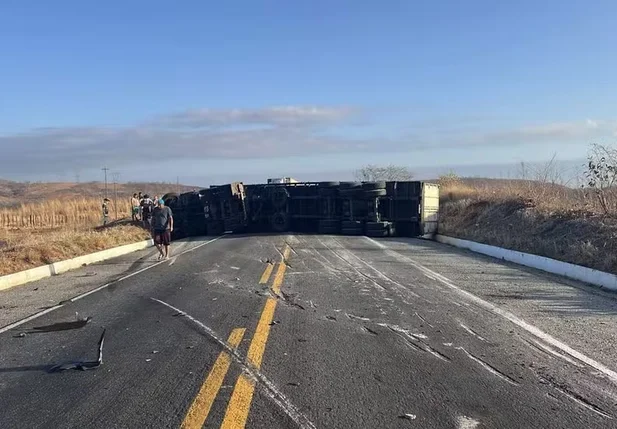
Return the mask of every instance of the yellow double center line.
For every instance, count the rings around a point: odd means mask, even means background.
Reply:
[[[249,412],[255,388],[255,382],[244,374],[241,374],[238,379],[233,392],[225,414],[221,429],[241,429],[245,427]],[[248,363],[258,369],[261,365],[265,348],[267,342],[277,303],[277,300],[273,298],[268,298],[266,302],[248,351]],[[283,260],[278,264],[278,268],[273,281],[272,288],[273,292],[278,295],[283,281],[285,272],[287,267],[286,262],[289,257],[290,251],[289,246],[285,246],[283,253]],[[272,265],[269,265],[263,275],[262,280],[266,277],[265,283],[267,283],[272,271]]]
[[[188,411],[180,428],[185,429],[195,429],[202,428],[206,420],[231,364],[231,357],[228,352],[222,351],[219,355],[206,379]],[[242,373],[237,381],[225,414],[221,429],[240,429],[245,427],[249,412],[255,387],[254,381]],[[276,299],[268,298],[263,309],[248,351],[247,359],[249,364],[259,369],[261,365],[277,303]],[[279,264],[271,287],[274,294],[279,295],[287,267],[286,262],[290,254],[290,248],[286,245],[282,253],[283,259]],[[237,349],[245,334],[245,328],[237,328],[232,331],[227,341],[230,347]],[[260,280],[259,284],[267,284],[274,269],[274,264],[268,264]]]
[[[231,357],[227,352],[223,351],[219,355],[213,367],[189,409],[185,418],[181,426],[182,429],[193,429],[202,428],[218,393],[231,364]],[[232,331],[227,341],[228,345],[234,349],[238,347],[245,333],[245,328],[237,328]]]

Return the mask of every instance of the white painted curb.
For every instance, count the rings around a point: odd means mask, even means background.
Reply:
[[[153,239],[143,241],[117,247],[74,258],[27,270],[3,276],[0,277],[0,291],[8,289],[16,286],[66,272],[80,267],[86,265],[117,257],[147,248],[153,245]]]
[[[617,276],[609,273],[549,258],[474,242],[442,235],[437,235],[433,238],[438,242],[461,248],[464,248],[482,254],[540,270],[597,286],[603,287],[610,290],[617,291]]]

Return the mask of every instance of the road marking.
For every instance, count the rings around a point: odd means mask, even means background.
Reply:
[[[217,334],[209,327],[185,312],[163,301],[151,297],[152,300],[161,304],[178,313],[198,326],[210,337],[225,350],[229,353],[232,358],[243,368],[245,374],[256,383],[260,383],[261,387],[263,388],[262,393],[268,397],[275,404],[296,424],[299,429],[316,429],[315,425],[280,391],[275,384],[257,369],[253,366],[249,364],[238,354],[237,350],[232,349],[226,342],[219,338]]]
[[[245,427],[250,409],[255,388],[255,382],[244,374],[240,374],[235,386],[225,414],[221,429],[240,429]],[[269,336],[271,324],[273,320],[277,302],[275,298],[268,298],[265,304],[248,351],[247,357],[248,363],[258,369],[261,365],[267,341]],[[286,261],[290,253],[290,249],[287,244],[282,254],[282,260],[279,264],[273,282],[272,289],[278,296],[283,281],[287,266]],[[268,278],[273,266],[269,264],[270,270]],[[266,273],[266,271],[262,277],[262,281]]]
[[[180,428],[187,429],[198,429],[202,428],[208,416],[214,401],[220,389],[231,364],[231,357],[226,351],[222,351],[219,355],[206,379],[188,411],[184,420]],[[233,349],[237,349],[245,333],[245,328],[237,328],[232,331],[227,341],[228,345]]]
[[[253,365],[257,368],[260,368],[266,343],[269,335],[271,323],[273,319],[277,301],[272,298],[268,298],[266,302],[249,348],[247,356],[249,363]]]
[[[364,237],[368,240],[382,249],[386,249],[386,253],[402,261],[407,262],[422,272],[428,277],[443,284],[448,287],[454,290],[479,306],[508,320],[536,337],[557,348],[563,352],[596,369],[604,374],[615,384],[617,384],[617,373],[601,363],[596,361],[541,330],[515,315],[483,299],[476,296],[452,283],[452,281],[446,277],[395,251],[389,250],[385,245],[368,237]]]
[[[278,295],[280,294],[280,289],[283,281],[287,266],[284,262],[280,262],[277,270],[274,280],[273,279],[272,289],[275,294]]]
[[[118,279],[103,285],[65,301],[62,303],[34,314],[21,320],[0,328],[0,334],[33,320],[53,311],[63,307],[67,303],[72,303],[115,284],[151,269],[166,262],[165,260],[155,263]],[[225,235],[220,236],[186,250],[177,255],[178,256],[191,252],[199,248],[218,240]]]
[[[291,249],[290,249],[289,245],[285,245],[285,247],[283,253],[283,258],[285,262],[288,258],[289,259]]]
[[[272,273],[274,266],[273,264],[268,263],[263,273],[259,282],[261,284],[267,284]]]
[[[255,387],[255,383],[242,374],[237,381],[225,414],[221,429],[229,429],[244,428],[247,420]],[[271,323],[273,319],[277,301],[272,298],[268,298],[265,305],[249,348],[247,358],[249,363],[258,369],[260,368],[270,330]]]

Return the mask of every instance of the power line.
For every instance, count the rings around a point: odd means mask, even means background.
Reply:
[[[104,171],[105,181],[105,198],[108,198],[107,179],[107,173],[110,169],[106,167],[103,167],[102,170]]]

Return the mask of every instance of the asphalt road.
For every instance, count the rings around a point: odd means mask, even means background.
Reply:
[[[175,243],[175,258],[158,264],[151,249],[0,293],[0,426],[4,428],[297,428],[617,428],[617,364],[614,349],[617,332],[617,304],[616,295],[424,240],[300,235],[231,236]],[[98,359],[98,340],[105,329],[102,365],[90,370],[51,371],[55,365]],[[92,317],[88,323],[65,324],[86,317]]]

